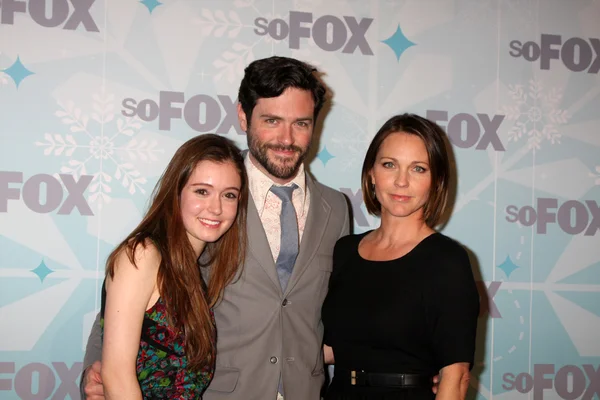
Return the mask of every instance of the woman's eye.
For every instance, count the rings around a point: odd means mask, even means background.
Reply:
[[[205,195],[207,194],[207,190],[205,189],[197,189],[195,192],[200,195]]]
[[[426,169],[425,168],[420,166],[417,166],[413,169],[417,172],[421,173],[426,172]]]
[[[231,199],[237,199],[237,195],[234,193],[226,193],[225,196],[226,198]]]
[[[395,165],[391,162],[384,162],[382,165],[386,168],[393,168],[394,166]]]

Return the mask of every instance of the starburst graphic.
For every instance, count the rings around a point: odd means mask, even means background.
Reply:
[[[46,277],[53,272],[55,272],[53,270],[47,267],[43,260],[41,262],[35,269],[31,270],[34,274],[38,276],[41,282],[43,282]]]
[[[143,0],[139,2],[148,8],[148,10],[150,14],[154,11],[154,9],[160,5],[164,4],[156,0]]]
[[[399,25],[398,25],[396,30],[393,35],[386,39],[381,41],[390,47],[394,52],[398,61],[403,53],[405,51],[412,46],[416,45],[406,37],[403,33]]]
[[[515,105],[504,106],[503,111],[507,119],[515,122],[508,134],[508,141],[519,142],[523,137],[527,137],[527,144],[530,149],[540,149],[543,141],[553,144],[560,143],[561,135],[556,127],[567,123],[570,117],[568,111],[561,109],[562,91],[555,88],[546,90],[540,80],[531,79],[527,88],[520,84],[509,85],[509,95],[515,101]]]
[[[327,150],[326,146],[318,153],[317,158],[322,162],[325,167],[327,163],[327,162],[333,158],[336,158]]]
[[[89,116],[71,102],[65,104],[59,103],[60,109],[55,114],[69,128],[70,134],[57,134],[45,133],[43,142],[39,141],[34,143],[38,146],[44,147],[44,155],[64,156],[70,158],[59,172],[71,174],[77,177],[91,172],[93,178],[89,190],[90,195],[88,200],[92,203],[97,203],[100,208],[105,202],[110,202],[115,182],[119,182],[132,195],[138,192],[145,194],[147,180],[131,162],[140,159],[148,162],[157,160],[156,155],[163,151],[156,148],[156,142],[144,140],[138,142],[134,137],[139,131],[142,125],[138,118],[123,118],[115,109],[113,95],[94,95],[93,111]],[[94,131],[89,125],[97,125],[98,129]],[[95,123],[90,124],[90,119]]]
[[[513,272],[520,267],[515,264],[514,264],[510,257],[511,256],[507,256],[504,262],[497,266],[497,268],[501,269],[506,275],[508,279],[509,278],[512,272]]]
[[[3,70],[4,73],[12,78],[15,84],[18,89],[20,83],[27,77],[35,73],[25,67],[22,63],[19,57],[17,57],[17,60],[9,67]]]

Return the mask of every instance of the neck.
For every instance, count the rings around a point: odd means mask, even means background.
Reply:
[[[206,242],[202,241],[200,241],[191,237],[188,232],[188,238],[189,240],[195,255],[197,259],[198,259],[204,250],[206,246]]]
[[[416,240],[420,240],[434,231],[425,224],[421,212],[405,217],[395,217],[388,214],[382,214],[380,227],[375,231],[379,241],[383,241],[385,243],[404,243]]]
[[[199,247],[194,249],[195,251],[196,258],[198,259],[204,250],[206,245],[205,243],[201,244]]]

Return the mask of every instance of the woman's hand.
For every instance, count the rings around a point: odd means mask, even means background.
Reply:
[[[324,363],[327,364],[335,364],[334,354],[333,351],[332,347],[325,345],[323,346],[324,358]]]
[[[470,379],[469,363],[456,363],[446,366],[440,370],[440,380],[437,392],[436,400],[463,400],[465,399]]]

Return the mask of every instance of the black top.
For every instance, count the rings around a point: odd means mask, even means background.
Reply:
[[[405,389],[400,397],[397,389],[358,388],[350,385],[342,370],[363,370],[369,372],[415,373],[435,376],[442,367],[459,362],[467,362],[473,365],[477,320],[479,309],[479,298],[467,253],[461,245],[440,233],[435,233],[422,240],[412,251],[397,259],[386,261],[368,261],[359,256],[358,244],[367,233],[342,237],[336,244],[333,257],[333,270],[330,280],[329,291],[322,308],[322,318],[325,329],[325,343],[333,347],[336,373],[328,392],[328,399],[380,398],[383,393],[397,393],[389,398],[428,399],[433,398],[431,390],[414,390],[409,395]]]

